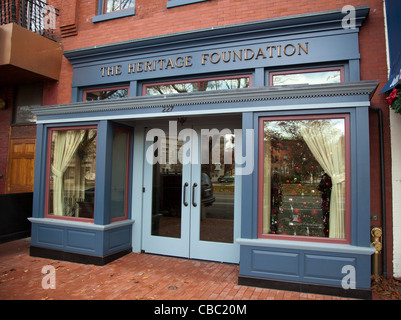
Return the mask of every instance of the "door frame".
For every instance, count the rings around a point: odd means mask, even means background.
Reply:
[[[182,208],[181,235],[180,239],[155,236],[151,236],[151,229],[152,225],[148,215],[151,215],[153,175],[153,165],[148,163],[146,159],[146,153],[148,148],[152,146],[153,141],[146,141],[146,131],[144,135],[143,168],[143,187],[144,187],[142,211],[142,235],[141,239],[142,243],[142,248],[145,252],[166,255],[205,260],[234,263],[239,263],[239,245],[236,241],[240,236],[241,202],[241,175],[235,175],[234,196],[234,210],[233,243],[225,243],[199,240],[200,232],[200,217],[201,213],[200,206],[193,207],[192,200],[200,204],[200,197],[201,165],[200,160],[201,138],[200,125],[194,125],[189,127],[196,133],[199,160],[195,163],[183,165],[182,184],[181,193],[182,199],[181,204]],[[222,124],[206,125],[210,128],[216,128],[220,130],[226,127]],[[190,202],[188,206],[183,205],[184,201]],[[192,148],[194,144],[194,136],[191,140]],[[184,182],[188,182],[188,187],[184,187]],[[198,187],[193,187],[196,182]],[[186,198],[184,200],[184,190]],[[230,127],[234,128],[234,124]]]

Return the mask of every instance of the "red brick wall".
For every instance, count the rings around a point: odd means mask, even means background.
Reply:
[[[383,10],[382,0],[323,0],[319,1],[301,0],[274,1],[258,0],[214,0],[168,9],[166,7],[166,0],[136,0],[136,12],[134,16],[95,23],[91,21],[97,12],[97,1],[80,1],[77,10],[76,25],[78,34],[74,36],[63,38],[63,49],[68,50],[129,40],[179,32],[265,19],[330,10],[339,10],[345,5],[359,6],[364,5],[369,5],[371,9],[369,17],[361,30],[361,78],[385,81],[387,75],[384,39]],[[62,67],[63,73],[60,80],[59,103],[69,103],[71,96],[72,69],[68,61],[64,59]],[[60,21],[63,15],[71,16],[66,5],[60,0],[52,0],[53,4],[60,9]],[[376,94],[374,101],[378,99]]]
[[[6,174],[7,166],[8,150],[9,140],[10,128],[12,105],[12,87],[4,87],[0,92],[0,98],[5,99],[7,104],[6,109],[0,110],[0,175],[4,175],[0,180],[0,194],[4,194],[6,189]]]
[[[63,44],[64,50],[68,50],[166,34],[232,24],[301,14],[340,9],[346,5],[360,6],[369,4],[370,14],[360,30],[361,80],[380,80],[378,89],[372,100],[372,106],[382,108],[384,114],[385,160],[386,174],[387,216],[389,239],[391,239],[391,157],[388,107],[384,100],[384,96],[378,93],[387,81],[387,72],[383,12],[383,0],[322,0],[318,1],[302,0],[282,0],[278,1],[254,0],[215,0],[169,9],[165,8],[167,0],[136,0],[136,15],[93,24],[92,19],[97,12],[97,1],[80,1],[77,9],[76,26],[78,34],[75,36],[63,38]],[[372,111],[370,124],[371,131],[370,135],[371,161],[371,212],[380,216],[381,212],[379,160],[379,135],[377,123],[377,114]],[[69,103],[71,99],[72,66],[64,57],[59,85],[58,103]],[[67,6],[62,6],[62,0],[53,0],[54,5],[62,9],[60,14],[64,16]],[[391,268],[391,257],[392,247],[389,241],[389,267]]]

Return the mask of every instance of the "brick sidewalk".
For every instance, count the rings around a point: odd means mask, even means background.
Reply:
[[[146,254],[131,253],[104,266],[85,265],[61,261],[33,257],[29,256],[30,238],[0,244],[0,300],[45,300],[49,299],[60,300],[234,300],[240,299],[261,300],[351,300],[344,298],[295,292],[250,287],[237,285],[237,280],[239,269],[238,265],[208,262]],[[44,265],[51,265],[55,267],[56,273],[56,290],[42,288],[42,280],[44,276],[41,271]]]

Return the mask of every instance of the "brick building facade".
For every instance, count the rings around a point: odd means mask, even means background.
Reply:
[[[216,0],[135,0],[124,10],[107,10],[107,0],[89,1],[46,1],[60,10],[56,33],[64,51],[57,88],[52,87],[47,105],[55,104],[55,108],[34,108],[39,120],[36,144],[41,153],[41,160],[35,160],[35,184],[39,190],[34,197],[32,246],[36,255],[53,255],[61,257],[85,255],[106,258],[129,250],[154,252],[151,237],[144,235],[148,227],[153,229],[146,220],[146,206],[156,203],[146,199],[146,190],[157,182],[147,176],[145,165],[136,167],[138,153],[143,159],[144,128],[165,124],[159,114],[145,116],[124,114],[130,104],[141,109],[141,102],[148,103],[143,94],[152,83],[174,85],[195,79],[220,81],[250,74],[250,109],[247,115],[247,103],[239,97],[226,98],[242,104],[242,120],[225,111],[223,97],[216,94],[216,100],[211,107],[216,118],[191,118],[191,112],[178,112],[178,119],[199,119],[200,125],[215,121],[220,126],[219,110],[230,116],[227,121],[234,124],[238,120],[243,131],[249,127],[258,131],[257,121],[269,121],[270,116],[288,118],[294,115],[310,120],[317,115],[310,109],[302,115],[290,106],[295,96],[300,98],[297,103],[329,103],[316,113],[325,114],[331,110],[350,122],[350,161],[346,166],[349,174],[346,201],[350,226],[344,242],[329,242],[329,249],[324,255],[318,241],[285,237],[288,230],[278,238],[279,244],[259,226],[266,216],[261,212],[260,189],[261,170],[251,178],[245,175],[235,181],[236,208],[239,222],[234,226],[240,250],[240,281],[264,280],[268,283],[278,281],[301,283],[309,290],[319,283],[319,274],[314,263],[346,261],[367,279],[371,267],[366,265],[374,251],[369,250],[370,227],[381,226],[386,220],[383,273],[393,275],[391,152],[389,110],[384,94],[378,94],[388,79],[383,0],[313,1]],[[84,248],[74,251],[73,245],[53,239],[46,231],[52,228],[46,217],[57,221],[53,227],[71,235],[83,232],[85,220],[57,219],[48,212],[49,172],[48,155],[51,151],[49,134],[57,131],[59,126],[91,128],[97,126],[96,192],[106,182],[103,195],[108,193],[107,182],[114,178],[99,175],[100,168],[113,161],[106,157],[100,162],[99,140],[115,132],[116,122],[129,132],[131,157],[126,174],[133,172],[126,187],[126,207],[128,211],[117,227],[106,227],[113,225],[113,213],[105,213],[113,204],[105,202],[103,218],[95,217],[100,204],[95,203],[94,225],[102,225],[98,229],[90,227],[103,244],[103,252],[96,243],[91,251]],[[303,94],[292,88],[284,87],[280,99],[290,99],[287,107],[259,110],[258,95],[270,101],[273,73],[281,71],[290,75],[293,70],[332,71],[337,68],[341,74],[340,84]],[[96,102],[83,103],[91,93],[109,89],[127,88],[127,107],[111,99],[109,110],[100,102],[98,111]],[[169,103],[170,108],[180,105],[202,105],[204,97],[188,95],[181,100],[175,96]],[[268,262],[276,257],[281,265],[296,262],[300,269],[278,272],[279,266]],[[0,156],[4,158],[9,143],[8,130],[1,126],[5,133],[1,135]],[[321,274],[321,285],[338,288],[340,281]],[[383,165],[381,161],[379,116],[383,118]],[[228,59],[228,53],[241,55],[241,66]],[[368,155],[369,168],[365,168],[356,151]],[[351,82],[355,92],[345,92],[342,82]],[[105,244],[113,239],[120,246],[115,250]],[[10,109],[0,111],[7,116],[0,119],[9,123]],[[155,67],[163,58],[165,62],[163,73]],[[303,176],[301,184],[314,182],[314,178]],[[358,106],[366,105],[367,95],[370,107],[362,112]],[[348,111],[341,102],[353,106],[348,120]],[[258,39],[265,39],[271,46],[264,48]],[[367,288],[364,283],[356,286],[363,294]],[[262,270],[256,271],[248,262],[252,260]],[[202,64],[195,66],[197,53],[202,59]],[[154,109],[162,102],[149,100]],[[0,179],[0,191],[4,190],[4,179]],[[333,45],[332,53],[325,50],[325,46]],[[143,184],[135,184],[136,177],[143,179]],[[323,41],[333,35],[333,44]],[[107,141],[105,155],[112,150]],[[384,187],[382,182],[381,164],[384,169]],[[107,74],[107,68],[113,68],[113,75]],[[183,187],[183,198],[190,188]],[[262,159],[262,154],[255,155],[255,159]],[[127,220],[136,220],[132,226]],[[0,170],[4,165],[4,159],[0,163]],[[70,110],[63,112],[63,105]],[[215,193],[218,189],[213,181]],[[126,240],[115,240],[120,236]],[[307,228],[309,234],[312,223]]]

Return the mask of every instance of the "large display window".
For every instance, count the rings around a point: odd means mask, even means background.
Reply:
[[[350,202],[349,115],[317,116],[300,116],[276,118],[268,117],[260,118],[259,149],[259,238],[279,237],[289,239],[347,241],[350,228]]]
[[[71,127],[53,128],[49,129],[47,169],[46,207],[45,211],[48,218],[61,218],[90,221],[94,219],[94,204],[96,173],[97,126],[91,126],[89,127]]]

